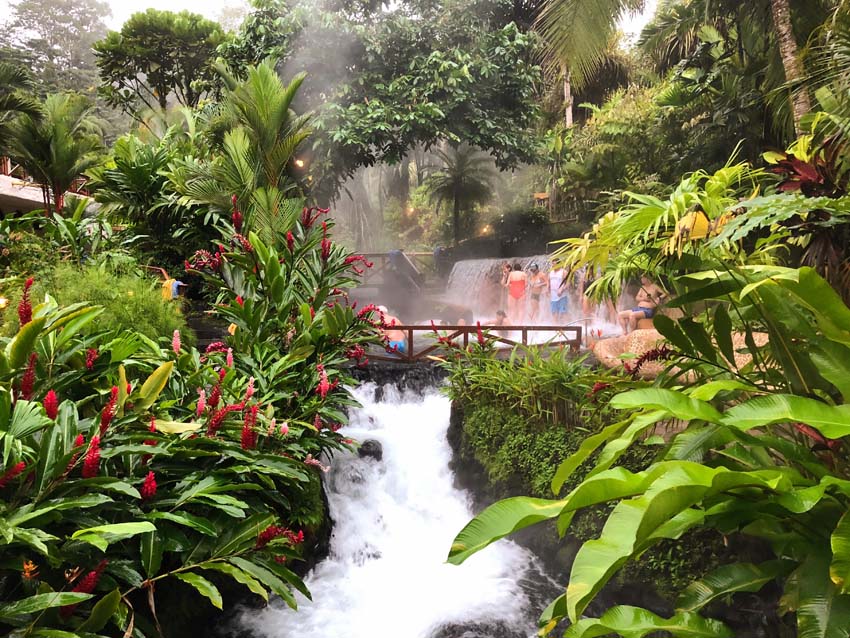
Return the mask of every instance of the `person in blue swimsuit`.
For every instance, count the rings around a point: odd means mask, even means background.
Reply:
[[[618,319],[624,333],[627,334],[637,328],[637,324],[640,319],[653,319],[658,306],[665,294],[662,289],[644,274],[641,278],[641,285],[636,295],[637,305],[630,309],[624,310],[618,313]]]

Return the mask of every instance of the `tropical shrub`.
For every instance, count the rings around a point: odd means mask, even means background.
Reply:
[[[846,573],[850,493],[845,437],[850,435],[847,380],[850,366],[850,309],[814,270],[755,267],[690,275],[679,303],[711,303],[711,311],[697,320],[688,317],[676,322],[660,315],[654,323],[671,344],[663,350],[672,365],[653,386],[614,395],[610,403],[624,418],[591,438],[559,468],[551,485],[555,494],[592,453],[599,453],[580,483],[563,499],[549,500],[520,497],[500,502],[485,510],[457,536],[448,560],[458,564],[496,539],[543,520],[557,520],[560,532],[566,532],[575,513],[600,503],[615,504],[599,538],[584,543],[573,564],[567,589],[541,616],[541,625],[550,632],[563,617],[573,623],[564,635],[573,637],[609,634],[640,637],[663,629],[675,635],[733,636],[729,626],[701,614],[712,601],[741,592],[756,592],[775,582],[784,594],[775,603],[778,615],[793,614],[798,636],[843,636],[850,621],[850,604]],[[643,609],[625,606],[611,608],[599,618],[584,617],[585,610],[614,574],[663,539],[679,539],[686,531],[700,528],[762,540],[773,554],[767,562],[726,564],[696,580],[679,594],[674,617],[662,618]],[[671,419],[684,426],[667,443],[660,459],[639,473],[612,466],[646,432]],[[746,351],[750,360],[735,359],[736,349]],[[735,346],[734,329],[743,334],[742,345]]]
[[[5,442],[2,511],[4,533],[0,546],[3,591],[0,624],[15,635],[50,635],[50,628],[83,636],[128,629],[135,635],[159,635],[154,589],[165,578],[189,584],[220,609],[223,599],[209,575],[225,574],[266,599],[270,590],[294,605],[290,587],[304,587],[283,563],[294,554],[304,534],[278,524],[312,479],[310,465],[294,458],[299,453],[298,430],[269,420],[250,390],[251,383],[232,369],[183,349],[178,332],[167,351],[133,332],[107,339],[82,337],[83,330],[102,310],[81,304],[60,308],[51,298],[33,308],[27,293],[18,306],[23,328],[5,344],[1,362],[0,420]],[[197,393],[172,394],[173,387],[184,388],[186,383],[209,384],[218,398],[206,401]],[[189,413],[195,418],[180,422],[172,419]]]

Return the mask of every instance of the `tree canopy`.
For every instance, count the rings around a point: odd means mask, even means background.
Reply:
[[[214,78],[213,63],[217,46],[226,38],[219,24],[187,11],[178,13],[149,9],[145,12],[134,14],[123,26],[120,32],[110,31],[107,37],[94,45],[103,86],[101,90],[109,103],[133,114],[141,107],[166,109],[170,102],[192,107],[197,106],[204,93],[201,86]]]

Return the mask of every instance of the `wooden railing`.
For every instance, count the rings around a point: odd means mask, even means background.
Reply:
[[[429,325],[398,325],[391,329],[405,333],[405,346],[404,350],[368,355],[370,360],[411,363],[430,361],[449,350],[445,341],[450,340],[459,346],[466,347],[477,340],[478,325],[459,325],[436,326],[439,333],[435,335],[435,328]],[[522,346],[543,348],[568,346],[572,352],[578,352],[582,342],[582,326],[488,326],[482,325],[481,329],[487,334],[488,339],[511,347]],[[547,333],[552,335],[550,339],[530,344],[529,337],[532,333]],[[514,333],[519,333],[519,340],[509,338]]]

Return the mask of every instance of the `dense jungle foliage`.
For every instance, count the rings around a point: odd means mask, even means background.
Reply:
[[[368,249],[483,246],[494,255],[521,246],[543,251],[556,229],[571,229],[556,255],[572,271],[598,271],[589,296],[612,299],[644,272],[655,277],[684,318],[655,317],[658,347],[605,378],[564,356],[505,364],[483,356],[489,337],[450,363],[455,400],[489,399],[469,424],[477,458],[499,479],[515,454],[528,497],[511,498],[486,509],[459,534],[449,558],[458,563],[500,537],[537,522],[552,521],[565,534],[591,509],[605,519],[598,538],[587,537],[577,552],[564,593],[541,616],[543,633],[564,627],[565,636],[732,636],[715,605],[757,593],[780,621],[768,630],[814,638],[846,638],[850,624],[848,426],[850,355],[850,164],[850,8],[845,0],[661,0],[635,40],[619,32],[624,14],[647,5],[639,0],[405,0],[253,1],[242,22],[229,28],[196,13],[147,10],[110,32],[107,5],[97,0],[16,0],[0,34],[0,148],[16,174],[41,185],[41,211],[5,211],[0,230],[0,303],[4,308],[0,364],[0,629],[15,636],[159,635],[171,619],[156,613],[157,596],[187,597],[222,609],[229,580],[266,601],[272,593],[290,603],[303,584],[290,568],[324,516],[317,488],[326,451],[352,446],[336,432],[351,401],[348,372],[380,338],[377,312],[351,307],[345,293],[369,262],[343,246]],[[659,546],[668,553],[695,534],[711,543],[746,537],[767,555],[753,562],[725,552],[716,568],[670,584],[672,615],[622,604],[601,610],[592,604],[604,587]],[[194,347],[183,299],[173,288],[214,313],[229,329],[219,341]],[[631,374],[650,360],[667,366],[653,382]]]

